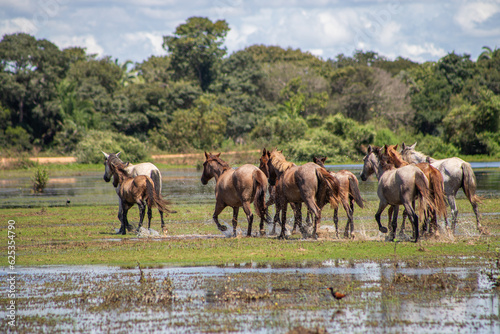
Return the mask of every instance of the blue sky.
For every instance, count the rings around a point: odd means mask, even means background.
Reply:
[[[400,56],[420,62],[438,59],[450,52],[470,54],[474,60],[482,51],[482,46],[500,47],[500,0],[472,1],[437,1],[433,0],[393,1],[362,0],[348,1],[312,0],[308,1],[280,0],[254,1],[232,0],[123,0],[119,1],[75,0],[0,0],[0,35],[26,31],[37,38],[45,38],[62,48],[73,46],[87,47],[87,53],[96,53],[100,56],[112,56],[122,62],[126,60],[140,62],[152,55],[165,55],[166,51],[162,48],[163,36],[172,35],[177,26],[192,16],[204,16],[212,20],[225,19],[231,28],[225,43],[229,54],[254,44],[277,45],[285,48],[290,47],[308,51],[325,59],[333,58],[340,53],[351,55],[355,49],[375,51],[391,59]]]

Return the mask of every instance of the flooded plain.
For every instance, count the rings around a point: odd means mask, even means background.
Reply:
[[[49,182],[43,194],[34,194],[30,177],[21,177],[0,179],[0,208],[15,207],[62,206],[69,200],[72,205],[113,205],[117,203],[116,195],[111,184],[103,181],[104,170],[100,172],[80,172],[74,176],[67,176],[49,175]],[[164,196],[176,204],[208,204],[213,203],[214,181],[210,181],[208,185],[204,186],[200,183],[201,172],[195,168],[179,168],[179,169],[162,170],[162,192]],[[500,198],[500,162],[490,162],[488,163],[472,163],[477,180],[478,186],[477,194],[485,198]],[[367,182],[359,182],[360,191],[364,199],[370,201],[377,199],[376,190],[378,181],[372,176]],[[363,165],[326,165],[329,170],[336,171],[347,168],[359,177]],[[463,192],[459,191],[458,198],[464,198]]]
[[[179,333],[285,333],[300,327],[319,333],[349,332],[394,333],[500,333],[499,291],[488,277],[495,264],[472,258],[463,258],[460,266],[441,267],[431,263],[381,262],[363,262],[331,260],[320,263],[301,263],[284,267],[253,263],[231,264],[223,266],[172,268],[126,268],[99,266],[48,266],[33,268],[18,268],[17,283],[18,295],[17,332],[116,332]],[[346,294],[345,298],[339,301],[334,300],[326,288],[331,287]],[[1,332],[9,331],[4,321]],[[1,276],[2,286],[7,279]],[[3,309],[0,314],[4,320],[5,313]]]

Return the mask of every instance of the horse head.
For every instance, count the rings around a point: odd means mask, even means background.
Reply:
[[[416,141],[414,144],[409,146],[402,143],[402,150],[401,154],[403,159],[408,162],[410,163],[414,163],[427,162],[428,157],[424,154],[420,152],[415,150],[416,145]]]
[[[110,182],[111,178],[113,175],[111,168],[111,164],[118,162],[123,163],[119,157],[120,153],[122,152],[119,152],[115,154],[108,154],[102,151],[103,154],[105,158],[105,163],[104,161],[105,168],[105,172],[103,176],[104,181],[106,182]],[[114,181],[113,184],[115,183]]]
[[[313,162],[320,166],[324,168],[324,165],[326,161],[327,157],[313,157]]]
[[[363,165],[363,169],[360,175],[360,178],[364,181],[366,181],[370,175],[374,174],[377,170],[378,164],[379,164],[378,157],[381,152],[381,148],[375,146],[373,147],[369,145],[365,156],[363,159],[364,164]]]
[[[220,174],[226,169],[225,167],[229,168],[229,165],[221,160],[220,157],[221,153],[213,155],[210,153],[205,152],[205,161],[203,164],[203,172],[201,178],[201,184],[205,185],[215,176],[217,180]],[[222,170],[221,170],[220,166],[222,166]]]
[[[269,177],[269,168],[268,164],[269,160],[269,151],[266,150],[266,148],[264,148],[262,154],[262,155],[260,158],[260,162],[259,169],[265,174],[268,179]]]

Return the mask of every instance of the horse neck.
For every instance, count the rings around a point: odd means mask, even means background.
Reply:
[[[125,172],[119,169],[115,169],[113,173],[113,177],[118,179],[118,184],[123,184],[123,182],[133,177],[128,176]]]
[[[383,176],[383,174],[395,168],[394,165],[390,164],[388,164],[382,161],[377,157],[377,162],[375,172],[376,175],[378,180]]]
[[[397,168],[408,165],[409,163],[403,160],[401,156],[395,152],[392,152],[389,156],[391,163],[393,163],[396,168]]]
[[[217,162],[217,164],[218,168],[214,168],[214,178],[216,179],[216,183],[222,174],[228,170],[232,169],[231,168],[228,163],[222,164],[221,162]]]

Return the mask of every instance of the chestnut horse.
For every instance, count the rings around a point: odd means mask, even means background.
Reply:
[[[236,169],[231,168],[228,163],[220,159],[220,153],[215,155],[205,152],[205,156],[206,160],[203,165],[204,168],[201,179],[201,183],[206,185],[210,179],[215,178],[216,182],[215,190],[216,204],[213,216],[214,221],[220,231],[226,231],[227,227],[219,223],[218,216],[225,207],[229,206],[233,208],[233,216],[232,220],[233,230],[233,236],[236,237],[237,220],[238,216],[239,208],[242,207],[247,217],[248,225],[247,237],[251,236],[253,220],[253,215],[250,205],[253,202],[258,215],[261,219],[260,226],[260,234],[264,235],[264,220],[267,221],[268,215],[265,199],[267,188],[268,179],[261,170],[255,166],[250,164],[246,164]]]
[[[422,171],[414,165],[403,166],[397,169],[391,164],[387,163],[387,156],[383,154],[381,148],[369,146],[366,155],[363,159],[364,163],[363,170],[360,176],[364,182],[371,174],[375,173],[379,182],[377,193],[380,201],[378,210],[375,216],[379,229],[383,233],[387,233],[387,228],[381,225],[380,218],[382,211],[389,205],[395,206],[392,222],[392,227],[389,240],[394,240],[397,227],[397,216],[399,205],[403,205],[413,225],[413,232],[414,242],[418,241],[419,235],[418,222],[419,218],[412,207],[412,203],[416,198],[420,198],[420,216],[429,207],[434,208],[429,193],[429,182]]]
[[[119,211],[118,217],[121,223],[121,227],[118,234],[126,235],[126,230],[129,225],[127,217],[128,210],[135,204],[139,205],[140,219],[137,231],[139,231],[144,219],[146,204],[148,207],[148,229],[150,228],[152,213],[151,207],[157,207],[161,218],[161,227],[165,232],[164,225],[163,212],[171,212],[167,207],[169,202],[163,199],[155,190],[153,181],[149,176],[143,175],[139,175],[135,177],[128,176],[126,169],[128,164],[124,164],[118,161],[109,161],[110,172],[114,179],[113,184],[115,185],[120,201],[120,205],[121,211]]]
[[[415,165],[423,171],[429,181],[429,186],[430,194],[436,210],[432,210],[429,213],[431,220],[430,228],[425,230],[432,234],[436,234],[438,232],[437,217],[442,215],[446,220],[446,206],[444,190],[444,184],[443,177],[440,171],[428,163],[419,163]],[[403,160],[401,155],[397,150],[397,145],[385,145],[385,152],[389,158],[388,162],[393,164],[397,168],[408,165],[410,164]],[[404,215],[403,217],[402,230],[404,229]]]
[[[364,203],[360,193],[358,180],[355,175],[351,172],[347,170],[341,170],[335,173],[330,171],[331,175],[338,180],[343,193],[344,199],[345,202],[349,202],[349,210],[346,210],[347,218],[347,222],[344,233],[344,237],[348,238],[353,235],[354,229],[353,218],[354,204],[354,200],[360,208],[364,208]],[[327,157],[320,158],[315,156],[312,161],[324,168],[324,164],[327,158]],[[333,217],[335,225],[337,238],[338,236],[338,208],[335,208],[334,211],[334,217]]]
[[[299,209],[302,202],[305,203],[313,218],[313,238],[317,238],[317,228],[321,221],[321,210],[325,204],[329,202],[333,208],[337,207],[344,197],[338,181],[324,168],[312,162],[299,166],[286,160],[281,151],[275,150],[268,152],[269,156],[268,167],[269,167],[270,183],[273,184],[278,180],[276,192],[276,200],[277,210],[282,212],[280,238],[286,238],[286,212],[288,203],[296,203],[296,212],[300,213]],[[303,234],[305,232],[302,227],[301,220],[302,217],[296,214],[296,218]],[[348,202],[343,202],[344,207],[348,207]]]
[[[455,227],[458,220],[458,211],[455,200],[456,194],[461,187],[472,206],[475,216],[478,231],[483,234],[488,234],[487,229],[482,226],[480,222],[480,217],[478,209],[478,205],[481,201],[480,197],[476,195],[476,191],[477,185],[475,175],[470,164],[459,158],[455,157],[445,159],[437,160],[415,150],[416,143],[410,146],[406,146],[403,142],[402,147],[402,158],[406,161],[411,163],[428,162],[442,173],[444,181],[444,191],[451,209],[452,221],[451,228],[454,233]],[[445,219],[446,225],[448,227],[448,219]]]

